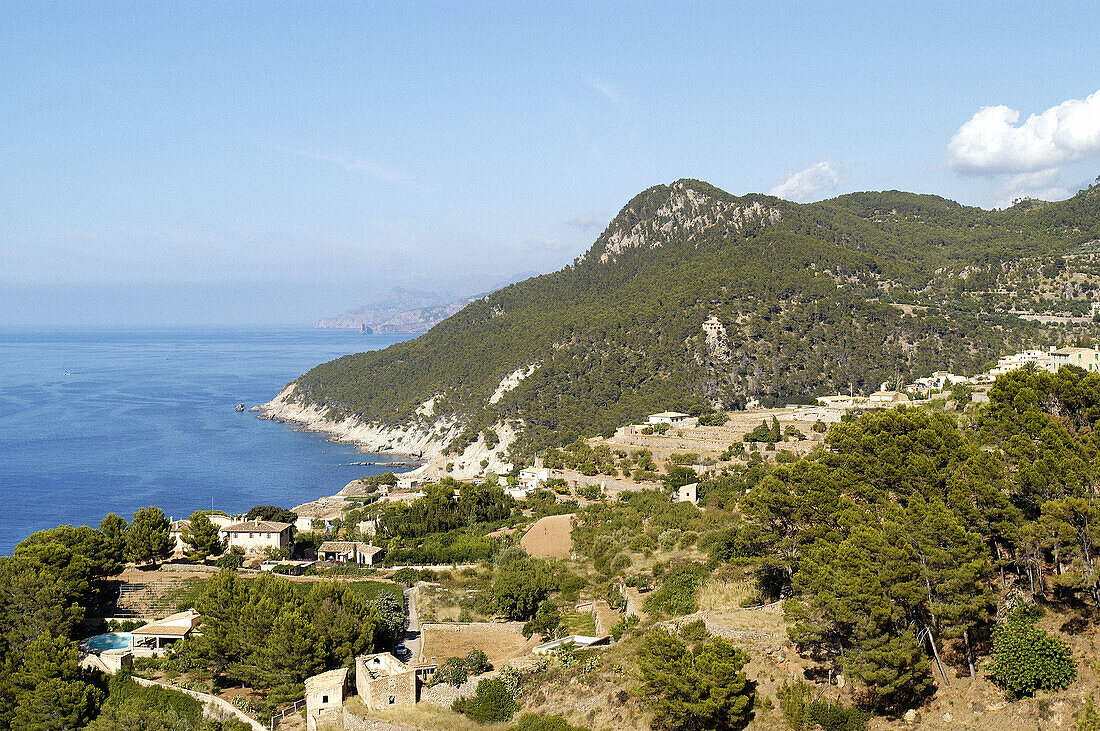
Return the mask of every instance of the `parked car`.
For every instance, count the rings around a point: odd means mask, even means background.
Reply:
[[[404,657],[410,653],[407,647],[404,643],[398,643],[394,649],[394,654],[399,657]]]

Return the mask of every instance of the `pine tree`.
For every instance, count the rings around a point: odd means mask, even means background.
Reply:
[[[193,560],[203,560],[209,556],[220,553],[222,547],[217,526],[212,523],[206,513],[197,510],[189,519],[188,524],[182,532],[182,541],[191,548],[187,553],[188,557]]]
[[[139,510],[133,517],[130,525],[125,532],[127,558],[136,563],[152,561],[154,568],[158,559],[167,559],[171,554],[173,543],[169,533],[169,522],[159,508],[151,506]]]

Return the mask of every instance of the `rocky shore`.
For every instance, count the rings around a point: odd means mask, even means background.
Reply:
[[[514,431],[502,423],[495,426],[500,442],[489,448],[481,435],[460,454],[442,454],[447,445],[463,431],[464,425],[453,418],[432,417],[430,401],[418,410],[419,418],[404,425],[383,425],[366,423],[354,417],[348,417],[336,422],[326,416],[328,409],[322,405],[301,403],[294,396],[295,384],[290,384],[269,402],[252,409],[259,412],[258,418],[293,424],[305,430],[326,435],[334,441],[353,445],[367,452],[388,453],[423,461],[421,465],[406,473],[419,477],[437,479],[447,474],[459,479],[475,478],[487,470],[499,472],[511,467],[504,462],[504,456],[515,437]],[[297,513],[318,517],[333,513],[346,504],[343,498],[353,494],[359,485],[358,479],[344,487],[338,494],[295,507]],[[409,465],[408,460],[394,464]]]

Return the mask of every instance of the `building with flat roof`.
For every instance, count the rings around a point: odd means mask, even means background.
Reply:
[[[677,412],[666,411],[648,415],[648,424],[678,424],[683,422],[690,418],[688,414]]]

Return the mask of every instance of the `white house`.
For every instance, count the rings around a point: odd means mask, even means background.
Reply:
[[[261,553],[266,549],[276,550],[287,547],[291,544],[292,524],[273,521],[263,521],[258,519],[234,524],[222,528],[221,532],[225,541],[230,548],[237,547],[243,549],[245,553]]]
[[[667,411],[649,415],[648,420],[648,424],[678,424],[683,422],[690,418],[688,414],[677,412],[667,412]]]
[[[169,534],[174,541],[173,552],[184,552],[188,548],[183,539],[183,531],[190,526],[189,520],[174,520],[170,523]]]
[[[131,648],[142,646],[149,647],[158,650],[167,645],[188,637],[200,622],[200,615],[193,610],[186,611],[171,615],[161,620],[149,623],[139,628],[132,630],[130,640]]]
[[[521,487],[528,491],[532,490],[537,488],[551,478],[551,471],[547,468],[536,468],[532,467],[522,469],[519,474],[518,478],[518,482]]]
[[[398,476],[396,486],[396,491],[409,491],[422,485],[422,481],[419,477],[405,476]]]
[[[698,482],[684,485],[676,489],[672,496],[672,502],[688,502],[698,505]]]
[[[355,541],[325,541],[318,547],[318,558],[327,561],[333,561],[337,563],[355,563],[361,565],[374,565],[381,562],[382,553],[383,549],[366,543]]]

